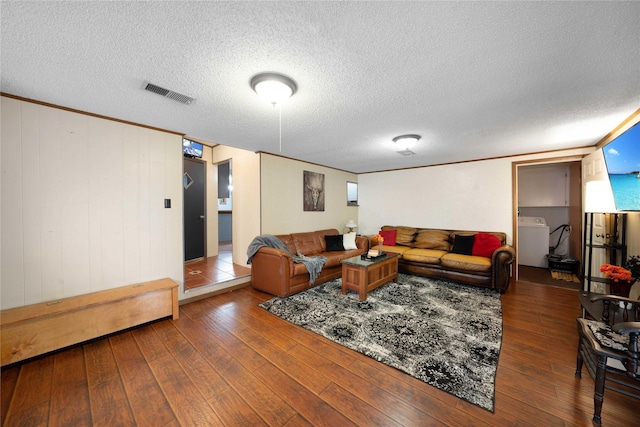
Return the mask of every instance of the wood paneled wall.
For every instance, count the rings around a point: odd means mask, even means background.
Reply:
[[[2,96],[1,162],[2,166],[1,275],[2,309],[15,307],[167,277],[182,284],[182,160],[180,135],[123,123]],[[171,199],[171,209],[164,209],[164,199]]]

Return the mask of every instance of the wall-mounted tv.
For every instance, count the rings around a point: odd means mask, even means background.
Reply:
[[[203,145],[199,143],[187,139],[183,139],[183,153],[185,157],[192,157],[201,158],[203,150]]]
[[[602,148],[605,160],[616,207],[617,211],[640,211],[640,122],[636,124]]]

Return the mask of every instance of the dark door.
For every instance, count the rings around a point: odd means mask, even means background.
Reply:
[[[184,158],[184,174],[183,178],[184,198],[184,245],[185,261],[191,260],[204,257],[205,247],[205,163],[197,159]]]

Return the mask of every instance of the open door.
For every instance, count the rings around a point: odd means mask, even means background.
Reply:
[[[184,199],[184,247],[185,261],[187,261],[204,258],[205,252],[206,231],[205,226],[205,163],[201,160],[189,158],[184,158],[184,173],[183,177]]]
[[[603,276],[600,272],[600,266],[607,261],[606,243],[608,238],[606,226],[606,213],[615,211],[614,207],[613,198],[608,181],[608,175],[602,150],[597,150],[582,159],[584,207],[585,213],[585,221],[583,267],[583,290],[599,293],[606,293],[606,285],[597,279]]]

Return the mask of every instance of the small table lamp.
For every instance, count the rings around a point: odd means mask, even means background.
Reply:
[[[349,232],[353,232],[354,228],[358,227],[354,220],[350,220],[346,223],[346,227],[349,228]]]

